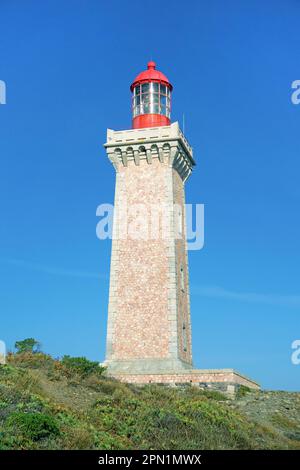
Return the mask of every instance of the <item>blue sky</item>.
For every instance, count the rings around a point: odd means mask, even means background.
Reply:
[[[102,146],[106,137],[106,128],[125,129],[131,126],[129,85],[137,73],[144,69],[148,60],[153,59],[174,85],[172,119],[181,123],[184,112],[186,135],[193,147],[197,166],[186,187],[187,203],[205,203],[205,248],[189,254],[190,268],[194,363],[199,368],[232,367],[256,379],[266,388],[300,390],[300,367],[291,364],[291,342],[300,338],[300,230],[299,141],[300,107],[291,103],[291,82],[300,78],[299,61],[300,40],[299,31],[300,3],[295,0],[216,0],[159,2],[75,0],[43,1],[2,0],[0,7],[0,78],[7,84],[7,105],[0,105],[0,208],[2,219],[0,234],[0,337],[12,349],[16,340],[31,336],[41,341],[44,350],[56,356],[68,354],[103,360],[104,356],[109,274],[110,242],[96,239],[96,207],[102,202],[113,202],[114,172]]]

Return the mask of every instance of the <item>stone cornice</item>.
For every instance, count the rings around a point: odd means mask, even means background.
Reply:
[[[122,130],[124,131],[116,131],[109,129],[107,131],[107,142],[103,145],[106,149],[108,156],[115,168],[118,172],[119,165],[128,166],[128,163],[132,161],[135,165],[139,165],[142,160],[146,160],[148,164],[152,164],[153,159],[158,159],[162,163],[166,162],[177,171],[184,182],[190,175],[195,164],[193,157],[193,151],[187,140],[181,131],[177,121],[169,126],[165,126],[153,128]]]

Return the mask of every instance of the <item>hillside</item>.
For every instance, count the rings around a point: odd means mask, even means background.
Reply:
[[[194,387],[174,388],[153,385],[139,387],[123,384],[105,377],[100,368],[96,369],[89,361],[68,359],[59,361],[41,353],[9,354],[8,365],[0,367],[0,449],[208,449],[300,449],[300,393],[274,392],[258,392],[241,389],[238,398],[231,400],[216,392],[202,391]]]

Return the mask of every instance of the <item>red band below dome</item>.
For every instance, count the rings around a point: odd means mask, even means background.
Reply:
[[[142,114],[133,118],[132,125],[133,129],[152,127],[154,127],[169,126],[171,122],[169,118],[166,116],[159,114]]]

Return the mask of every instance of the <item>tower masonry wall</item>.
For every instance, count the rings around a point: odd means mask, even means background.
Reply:
[[[116,170],[115,208],[111,264],[106,363],[110,371],[119,372],[129,371],[157,373],[162,370],[177,371],[192,367],[187,255],[186,254],[184,198],[184,183],[192,168],[192,153],[178,126],[171,125],[163,128],[116,132],[108,130],[107,153]],[[182,214],[182,233],[177,241],[175,204]]]
[[[119,195],[116,209],[124,220],[127,216],[127,224],[128,236],[118,241],[115,253],[117,260],[117,273],[116,298],[117,320],[114,327],[113,359],[167,358],[169,354],[171,321],[168,302],[170,290],[169,256],[169,247],[168,240],[163,240],[158,232],[159,239],[152,239],[149,226],[151,209],[157,205],[166,203],[169,196],[167,190],[167,179],[171,177],[168,165],[161,163],[156,159],[150,165],[143,159],[137,167],[131,160],[126,167],[121,166],[118,175],[118,187]],[[130,215],[130,207],[142,204],[139,215],[139,208]],[[150,217],[142,218],[145,209]],[[127,206],[128,211],[127,215],[122,215]]]

